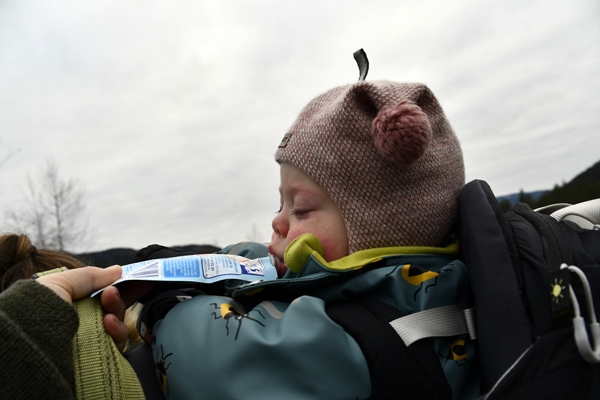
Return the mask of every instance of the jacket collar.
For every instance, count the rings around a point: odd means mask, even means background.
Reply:
[[[456,241],[445,247],[429,247],[423,246],[399,247],[392,247],[376,248],[358,251],[340,259],[328,262],[323,257],[324,252],[321,244],[318,238],[313,234],[308,233],[300,236],[289,244],[284,254],[284,260],[289,270],[282,278],[284,279],[288,278],[304,276],[325,270],[333,272],[343,272],[356,270],[381,261],[388,256],[420,254],[426,254],[458,257],[458,242]]]
[[[267,281],[245,282],[233,281],[226,285],[226,291],[236,298],[255,295],[260,293],[264,295],[265,288],[272,294],[276,293],[283,298],[293,298],[303,294],[331,286],[339,282],[368,270],[377,269],[381,267],[398,265],[399,259],[404,263],[423,256],[436,259],[439,265],[440,258],[446,259],[444,263],[450,262],[458,256],[458,242],[456,241],[445,247],[392,247],[378,248],[359,251],[340,259],[328,262],[323,257],[323,248],[318,238],[312,234],[305,234],[295,239],[288,247],[284,254],[284,259],[289,270],[284,276],[278,279]]]

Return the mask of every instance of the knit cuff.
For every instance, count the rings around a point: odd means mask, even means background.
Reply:
[[[16,282],[3,292],[0,298],[0,308],[31,342],[37,344],[38,351],[54,364],[56,371],[61,371],[64,377],[73,385],[72,341],[78,327],[79,319],[71,305],[58,296],[50,289],[32,280],[21,280]]]
[[[11,285],[0,297],[0,307],[15,323],[23,327],[24,331],[34,340],[41,337],[45,346],[52,344],[46,336],[55,337],[61,342],[65,337],[70,340],[74,335],[78,326],[78,318],[76,313],[69,304],[47,287],[33,280],[20,280]]]

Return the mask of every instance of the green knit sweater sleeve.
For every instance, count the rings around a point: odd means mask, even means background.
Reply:
[[[71,306],[48,288],[32,280],[24,280],[15,283],[0,295],[0,357],[3,365],[0,371],[0,398],[13,399],[75,399],[75,392],[72,347],[72,340],[78,328],[78,316]]]

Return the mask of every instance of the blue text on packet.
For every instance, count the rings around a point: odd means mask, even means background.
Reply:
[[[201,277],[200,264],[200,260],[196,257],[180,257],[182,258],[163,259],[163,270],[165,278],[173,278],[192,277],[196,278]]]

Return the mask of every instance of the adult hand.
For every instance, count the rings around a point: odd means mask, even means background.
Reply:
[[[108,286],[121,277],[122,271],[120,266],[116,265],[108,268],[87,267],[74,269],[59,273],[46,275],[37,279],[38,283],[45,285],[70,304],[75,300],[88,296],[95,291]],[[128,328],[123,322],[126,308],[135,302],[152,287],[152,282],[131,282],[130,285],[124,284],[121,288],[124,294],[123,298],[117,287],[109,287],[101,293],[101,303],[107,312],[104,318],[104,325],[107,332],[112,338],[120,351],[124,349],[128,335]]]
[[[124,323],[126,309],[142,297],[153,285],[151,282],[140,282],[128,282],[122,283],[120,287],[110,287],[104,290],[101,295],[101,304],[107,313],[104,318],[104,325],[107,332],[113,339],[120,352],[124,350],[129,334],[129,329]]]
[[[37,279],[37,282],[48,287],[70,304],[75,300],[88,296],[95,291],[109,285],[121,277],[121,266],[114,266],[104,269],[96,267],[86,267],[73,269],[60,273],[45,275]]]

